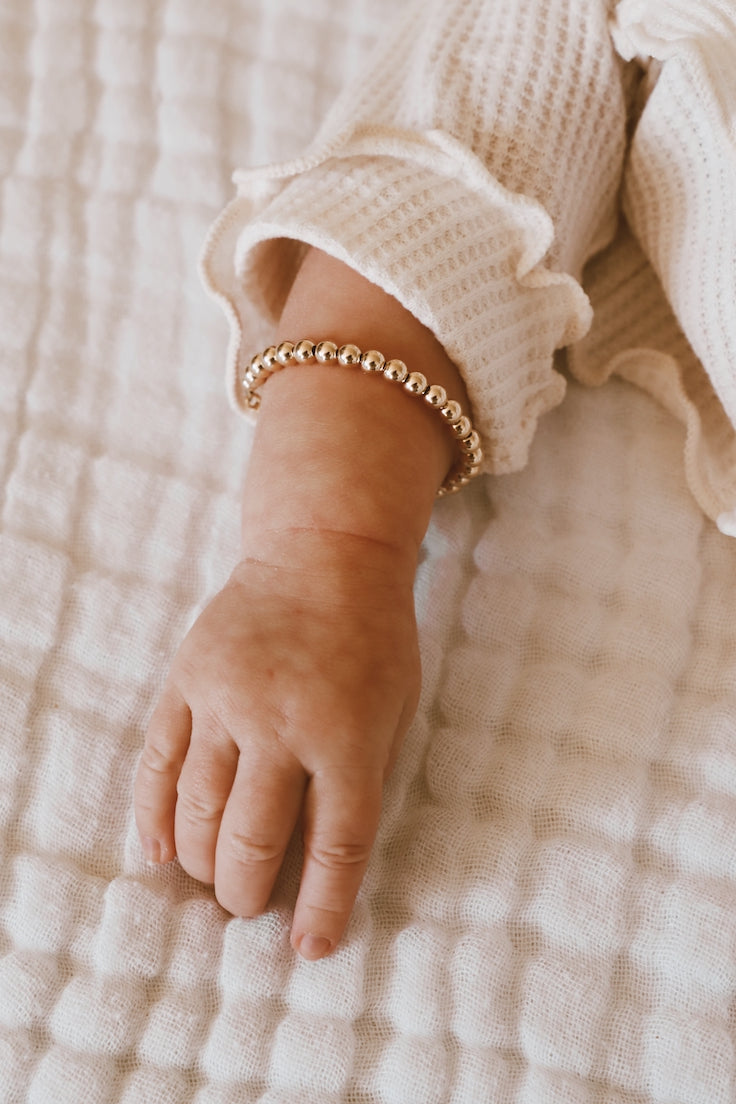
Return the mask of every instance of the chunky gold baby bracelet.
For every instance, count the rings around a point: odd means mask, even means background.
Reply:
[[[352,343],[339,346],[328,340],[314,343],[306,338],[297,342],[283,341],[277,346],[271,346],[253,357],[242,379],[245,405],[256,411],[261,400],[258,390],[274,372],[291,364],[303,364],[315,359],[318,363],[360,367],[367,372],[382,374],[384,378],[403,387],[408,393],[422,399],[443,418],[457,439],[459,454],[458,461],[451,469],[437,493],[441,497],[459,490],[479,473],[483,457],[479,436],[458,402],[448,399],[446,390],[438,385],[430,385],[422,373],[409,371],[403,361],[396,359],[386,360],[382,353],[375,350],[362,351]]]

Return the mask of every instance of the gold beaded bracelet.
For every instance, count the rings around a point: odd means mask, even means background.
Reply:
[[[479,436],[457,401],[448,399],[445,389],[438,385],[430,385],[422,372],[409,372],[403,361],[396,359],[386,360],[382,353],[375,350],[362,351],[352,343],[338,346],[330,340],[314,343],[307,338],[297,342],[283,341],[277,346],[271,346],[253,357],[242,379],[245,405],[256,411],[261,400],[258,390],[274,372],[290,364],[303,364],[315,359],[318,363],[360,367],[366,372],[382,374],[384,378],[403,387],[408,393],[422,399],[442,417],[457,439],[459,456],[436,494],[441,497],[459,490],[479,473],[483,457]]]

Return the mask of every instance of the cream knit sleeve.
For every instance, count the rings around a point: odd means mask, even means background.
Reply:
[[[697,360],[688,357],[688,351],[677,357],[676,380],[680,392],[679,413],[689,429],[686,456],[690,485],[705,511],[730,535],[736,535],[736,190],[736,3],[732,0],[620,0],[612,24],[612,37],[623,59],[636,58],[647,72],[646,95],[631,143],[622,193],[624,211],[643,251],[657,275],[672,310]],[[656,393],[669,386],[670,394],[658,394],[667,402],[675,388],[666,384],[668,365],[661,359],[652,363],[653,374],[648,389]]]
[[[396,23],[336,103],[311,148],[295,162],[235,173],[237,196],[211,229],[203,260],[205,280],[227,310],[232,328],[228,373],[231,401],[239,406],[239,380],[253,350],[242,341],[243,320],[253,305],[275,324],[306,242],[343,260],[396,297],[439,338],[465,379],[490,472],[506,472],[523,467],[539,416],[561,400],[565,384],[553,365],[554,350],[579,339],[590,325],[591,307],[579,283],[584,261],[614,234],[626,139],[625,64],[612,45],[607,0],[409,0]]]

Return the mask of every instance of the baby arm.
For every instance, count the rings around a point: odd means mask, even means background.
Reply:
[[[437,489],[456,458],[453,437],[436,413],[390,384],[359,370],[310,363],[281,370],[265,384],[243,496],[241,558],[226,585],[201,615],[181,645],[151,720],[136,781],[136,818],[148,858],[165,863],[176,855],[189,874],[214,886],[218,901],[236,916],[254,916],[265,909],[292,832],[301,823],[305,860],[292,928],[292,943],[306,958],[318,958],[335,948],[349,918],[377,830],[382,788],[418,702],[420,670],[412,590],[418,555]],[[467,406],[461,379],[436,339],[393,298],[326,254],[309,252],[290,293],[279,327],[278,340],[308,337],[374,348],[401,359]]]

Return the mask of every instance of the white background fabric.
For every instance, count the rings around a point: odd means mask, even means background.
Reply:
[[[314,965],[297,960],[287,944],[299,855],[291,855],[271,912],[255,922],[235,921],[174,865],[162,871],[145,866],[133,828],[129,789],[145,723],[175,647],[203,601],[225,578],[237,553],[238,489],[250,431],[226,408],[221,379],[227,334],[196,280],[197,257],[206,228],[229,194],[231,166],[284,157],[303,147],[345,77],[394,6],[383,0],[300,4],[295,0],[5,0],[0,9],[0,461],[2,468],[0,555],[0,1102],[8,1104],[476,1104],[730,1104],[736,1097],[736,711],[735,548],[700,511],[686,489],[680,425],[644,395],[620,382],[589,392],[572,385],[564,404],[543,420],[525,472],[482,483],[437,507],[416,586],[425,677],[419,712],[388,788],[378,844],[346,941],[335,957]]]

